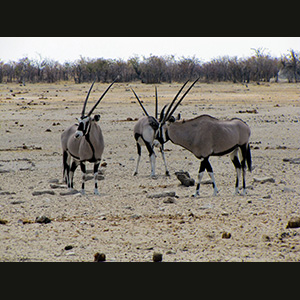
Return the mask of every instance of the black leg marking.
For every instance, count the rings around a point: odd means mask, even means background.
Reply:
[[[198,173],[204,172],[206,168],[206,159],[202,160],[200,164],[200,168]]]
[[[69,176],[70,168],[67,162],[68,156],[68,155],[67,151],[64,151],[63,154],[63,178],[65,183],[69,185]]]
[[[206,160],[206,168],[207,172],[213,172],[212,166],[211,165],[209,161],[208,162],[208,157]]]
[[[149,153],[149,156],[151,156],[154,152],[153,148],[149,142],[145,141],[144,141],[146,146]]]
[[[94,174],[98,172],[98,167],[99,169],[100,162],[96,163],[94,165]]]
[[[239,178],[238,173],[239,173],[241,169],[241,165],[239,160],[237,156],[234,156],[233,160],[232,158],[232,161],[236,169],[237,174],[236,178],[236,182],[235,187],[236,187],[236,191],[237,193],[237,189],[239,185]]]
[[[139,143],[137,141],[136,145],[137,143],[137,152],[140,157],[141,155],[141,147]]]
[[[80,164],[81,170],[83,174],[82,175],[82,193],[84,193],[85,186],[86,172],[86,166],[84,162],[80,162]]]
[[[236,169],[239,168],[241,168],[241,165],[239,160],[237,156],[234,156],[233,160],[232,161]]]
[[[70,176],[71,175],[69,180],[70,182],[69,181],[69,186],[67,187],[72,188],[73,188],[73,180],[75,171],[78,165],[79,164],[75,161],[73,161],[71,165],[70,172],[71,172]]]
[[[94,181],[95,185],[94,194],[95,194],[99,195],[98,188],[98,170],[100,163],[100,161],[94,164]]]
[[[246,160],[247,152],[247,148],[246,144],[244,145],[243,145],[239,148],[241,148],[242,158],[241,165],[243,170],[244,169],[246,168]]]

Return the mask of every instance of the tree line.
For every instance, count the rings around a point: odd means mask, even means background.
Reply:
[[[290,49],[286,55],[283,55],[279,58],[268,55],[263,48],[253,49],[254,53],[251,57],[243,58],[224,56],[215,58],[208,62],[201,62],[196,56],[176,58],[172,55],[160,56],[151,55],[147,57],[134,56],[125,61],[121,59],[89,58],[80,57],[77,61],[60,63],[57,61],[40,57],[37,59],[22,58],[17,61],[10,61],[6,63],[0,60],[0,83],[15,82],[23,84],[43,82],[50,83],[61,81],[69,81],[74,80],[75,83],[90,82],[96,77],[96,82],[110,82],[119,76],[118,82],[142,81],[142,83],[181,82],[195,79],[199,77],[201,82],[219,82],[223,81],[248,83],[252,81],[263,81],[268,82],[273,78],[277,83],[279,76],[282,76],[290,82],[298,82],[300,79],[300,52]]]

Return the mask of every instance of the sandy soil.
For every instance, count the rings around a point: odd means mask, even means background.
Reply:
[[[221,118],[241,117],[252,129],[251,143],[254,171],[247,174],[248,195],[244,196],[233,196],[235,180],[235,169],[228,156],[210,158],[220,195],[213,197],[212,185],[202,184],[199,198],[195,199],[191,197],[196,187],[183,187],[174,174],[178,170],[188,171],[196,180],[200,162],[189,152],[169,142],[165,145],[166,157],[171,176],[166,178],[160,154],[157,150],[157,179],[150,179],[150,164],[146,149],[142,149],[142,157],[138,177],[133,177],[137,157],[133,131],[134,121],[127,121],[143,115],[129,88],[134,87],[150,113],[154,114],[154,85],[116,83],[95,111],[101,114],[100,123],[106,144],[102,161],[108,164],[101,169],[105,179],[99,182],[100,197],[93,194],[93,180],[86,182],[86,195],[59,195],[67,190],[63,188],[52,189],[50,184],[62,184],[62,160],[60,138],[62,131],[74,122],[79,115],[89,84],[76,85],[72,83],[48,84],[29,84],[22,86],[15,84],[0,84],[0,130],[1,134],[0,153],[0,218],[4,224],[0,224],[0,261],[93,261],[95,252],[105,252],[107,261],[152,261],[153,252],[163,253],[163,261],[300,261],[300,228],[285,228],[291,217],[300,216],[300,193],[299,160],[291,160],[299,157],[300,85],[283,83],[252,83],[247,85],[226,83],[214,84],[197,83],[178,109],[184,119],[205,113]],[[160,108],[171,100],[182,84],[158,84]],[[108,84],[97,83],[89,99],[89,108],[96,101]],[[151,198],[147,196],[168,191],[177,192],[172,202],[168,197]],[[51,223],[44,224],[35,223],[36,217],[44,215],[51,219]],[[75,188],[81,188],[81,173],[79,168],[75,175]],[[273,182],[259,183],[252,178],[271,177]],[[221,238],[224,232],[231,233],[231,238]],[[39,191],[53,193],[34,196]],[[210,179],[206,173],[203,180]]]

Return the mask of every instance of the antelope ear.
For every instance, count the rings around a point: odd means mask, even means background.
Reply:
[[[171,116],[168,121],[172,123],[176,121],[175,117],[173,116]]]
[[[98,122],[100,119],[100,114],[98,114],[94,116],[94,121]]]

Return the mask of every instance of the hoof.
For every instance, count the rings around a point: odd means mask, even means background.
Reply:
[[[166,171],[165,175],[169,177],[170,177],[170,175],[169,171]]]
[[[213,196],[217,196],[219,192],[219,190],[215,189],[213,193]]]
[[[134,172],[133,176],[135,176],[139,173],[136,172]]]
[[[98,190],[99,189],[94,189],[94,194],[100,196],[100,194]]]

